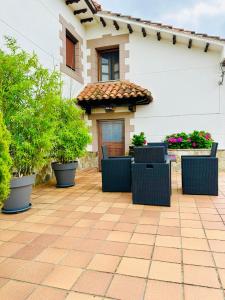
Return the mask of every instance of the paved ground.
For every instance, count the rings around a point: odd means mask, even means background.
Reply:
[[[131,195],[118,193],[101,193],[100,174],[93,170],[79,173],[76,187],[68,189],[57,189],[52,186],[39,187],[34,190],[33,197],[33,209],[25,213],[11,216],[0,214],[0,300],[7,300],[87,300],[91,299],[162,300],[224,300],[225,289],[225,174],[220,174],[220,197],[198,196],[182,196],[180,189],[180,174],[173,174],[173,198],[171,208],[163,208],[148,206],[135,206],[131,204]]]

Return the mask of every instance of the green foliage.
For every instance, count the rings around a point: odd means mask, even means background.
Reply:
[[[132,141],[132,145],[137,146],[142,146],[146,144],[147,142],[146,143],[146,138],[144,132],[142,132],[138,135],[133,135]]]
[[[193,131],[195,132],[191,133],[189,137],[193,148],[197,148],[201,149],[204,148],[206,149],[211,148],[213,141],[213,140],[210,133],[203,131]]]
[[[9,152],[10,139],[10,135],[4,124],[1,112],[0,113],[0,209],[3,204],[3,203],[7,198],[9,193],[9,189],[11,174],[10,170],[11,166],[11,158]]]
[[[185,132],[169,135],[167,136],[165,140],[168,144],[170,149],[202,149],[206,149],[211,148],[213,140],[210,133],[208,133],[204,131],[193,131],[193,132],[189,134],[183,133]]]
[[[18,47],[15,40],[10,38],[6,38],[6,45],[9,51],[5,52],[0,49],[0,107],[3,112],[5,123],[11,134],[12,140],[10,151],[13,161],[13,172],[18,176],[29,175],[40,169],[47,163],[54,139],[54,135],[58,117],[58,112],[57,108],[58,104],[61,100],[61,85],[60,74],[55,71],[51,72],[41,66],[35,54],[29,54]]]
[[[91,138],[89,133],[89,129],[82,117],[82,110],[78,108],[72,100],[62,100],[58,108],[59,110],[59,116],[58,127],[56,133],[56,137],[54,147],[52,152],[52,156],[57,162],[62,163],[67,163],[74,160],[79,157],[85,154],[86,150],[86,146],[91,142]]]

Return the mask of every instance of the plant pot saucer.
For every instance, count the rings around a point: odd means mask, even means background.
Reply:
[[[76,184],[64,185],[58,185],[57,183],[56,188],[68,188],[76,186],[74,185]]]
[[[7,214],[13,214],[27,211],[28,210],[32,207],[32,205],[30,202],[29,205],[23,208],[15,210],[9,210],[2,208],[2,213]]]

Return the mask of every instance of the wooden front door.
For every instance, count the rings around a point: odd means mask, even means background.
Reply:
[[[115,119],[117,120],[99,120],[98,123],[98,134],[99,164],[99,168],[101,171],[101,163],[102,155],[101,146],[105,144],[108,148],[108,155],[111,156],[121,156],[125,155],[125,131],[124,120],[120,119]]]

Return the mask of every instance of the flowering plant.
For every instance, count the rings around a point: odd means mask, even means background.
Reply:
[[[142,146],[147,144],[146,138],[144,132],[142,132],[138,135],[133,135],[132,141],[132,145],[135,146]]]
[[[211,148],[213,140],[210,133],[203,131],[193,131],[192,133],[188,134],[187,134],[183,132],[175,134],[169,135],[166,137],[165,142],[167,142],[170,149],[201,149],[205,148],[206,149]]]

